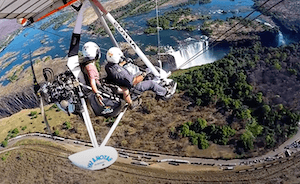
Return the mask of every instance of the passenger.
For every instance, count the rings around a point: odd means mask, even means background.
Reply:
[[[102,106],[106,105],[102,102],[103,99],[99,91],[98,92],[97,84],[100,85],[99,79],[99,74],[95,64],[96,61],[100,58],[101,54],[99,46],[96,43],[92,42],[89,42],[85,43],[82,49],[82,51],[84,58],[83,62],[84,64],[84,71],[88,76],[89,80],[92,90],[95,94],[100,105]]]
[[[117,47],[113,47],[108,50],[106,57],[108,63],[105,67],[105,69],[107,73],[107,77],[109,81],[112,81],[123,88],[124,97],[125,101],[129,104],[131,108],[134,108],[139,105],[132,102],[128,89],[134,88],[135,89],[142,92],[149,90],[151,90],[156,93],[158,99],[162,99],[166,100],[172,97],[172,96],[175,92],[175,88],[173,85],[173,88],[169,89],[161,86],[157,83],[151,80],[147,80],[143,81],[146,75],[146,72],[141,75],[135,77],[132,75],[124,68],[123,67],[126,63],[125,57],[124,56],[121,50]]]

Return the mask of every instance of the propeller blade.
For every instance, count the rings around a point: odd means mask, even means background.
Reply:
[[[34,70],[33,64],[31,56],[31,49],[30,52],[30,57],[31,67],[33,75],[34,89],[34,91],[36,95],[40,101],[40,105],[41,113],[43,117],[43,118],[48,130],[48,133],[52,136],[51,130],[49,124],[45,115],[44,107],[43,102],[43,98],[39,90],[40,90],[40,85],[38,84]]]

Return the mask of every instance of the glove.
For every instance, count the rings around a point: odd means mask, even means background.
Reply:
[[[105,105],[102,100],[103,100],[103,98],[100,93],[101,92],[98,92],[94,95],[96,95],[96,98],[100,105],[103,106]]]
[[[146,73],[148,74],[152,72],[151,69],[147,68],[146,69]]]
[[[127,63],[133,63],[133,60],[131,58],[127,58],[125,59]]]

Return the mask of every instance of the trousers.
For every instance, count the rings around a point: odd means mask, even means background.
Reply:
[[[151,80],[146,80],[141,82],[137,84],[135,85],[137,86],[134,86],[135,89],[140,91],[142,92],[150,90],[156,93],[156,95],[162,96],[166,95],[167,91],[166,88],[165,88],[161,86],[157,83]]]

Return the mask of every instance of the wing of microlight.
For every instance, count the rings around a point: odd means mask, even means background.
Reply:
[[[81,0],[1,0],[0,3],[0,19],[16,19],[21,25],[25,26],[43,19],[64,8],[71,5],[74,9],[78,11],[80,8],[81,4]]]

